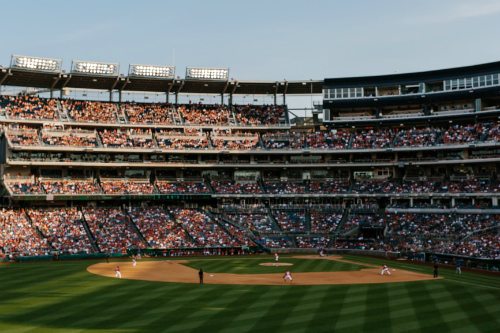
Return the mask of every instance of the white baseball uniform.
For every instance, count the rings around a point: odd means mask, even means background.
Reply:
[[[384,275],[386,273],[389,275],[391,275],[389,268],[385,265],[384,265],[381,271],[381,275]]]
[[[121,275],[120,268],[117,266],[115,269],[115,276],[116,278],[120,278],[120,280],[122,276]]]

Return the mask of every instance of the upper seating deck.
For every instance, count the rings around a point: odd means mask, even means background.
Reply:
[[[47,122],[78,123],[87,125],[115,125],[168,126],[227,127],[285,127],[289,126],[286,107],[275,105],[233,105],[181,104],[177,105],[157,103],[139,103],[131,102],[115,103],[98,101],[42,98],[35,96],[0,96],[0,113],[6,121],[23,122]]]
[[[208,130],[187,127],[183,128],[114,128],[92,129],[70,126],[66,127],[46,126],[42,128],[33,126],[10,124],[3,126],[10,147],[36,147],[54,150],[53,146],[59,149],[82,148],[101,148],[107,150],[116,150],[130,149],[182,151],[187,150],[223,151],[227,150],[238,151],[279,151],[310,150],[325,152],[348,150],[426,148],[478,144],[497,144],[500,140],[500,123],[493,119],[484,121],[442,124],[397,126],[391,127],[333,128],[318,131],[300,131],[296,130],[278,131],[255,131],[226,128],[215,128]]]

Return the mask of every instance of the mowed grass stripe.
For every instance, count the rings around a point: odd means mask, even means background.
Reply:
[[[172,309],[170,318],[164,322],[168,325],[169,331],[175,332],[176,331],[182,331],[186,329],[186,325],[191,326],[195,323],[195,327],[200,325],[206,319],[203,319],[214,314],[213,309],[223,307],[225,301],[228,293],[228,289],[224,290],[215,286],[210,288],[209,285],[198,286],[199,289],[205,289],[200,292],[195,293],[196,297],[192,298],[191,302],[185,303],[178,307]]]
[[[71,299],[68,299],[63,302],[43,307],[39,307],[38,309],[27,314],[31,319],[44,326],[50,326],[56,323],[66,323],[67,327],[79,327],[79,322],[85,322],[85,318],[81,315],[85,312],[85,317],[92,316],[92,322],[100,328],[113,328],[119,323],[117,318],[109,322],[110,315],[119,312],[120,306],[134,303],[124,303],[133,298],[131,290],[125,290],[109,292],[110,290],[106,288],[102,289],[94,292],[94,294],[107,294],[107,297],[103,297],[100,301],[91,295],[80,295]],[[103,313],[109,314],[103,319]],[[108,309],[104,313],[102,309]]]
[[[434,288],[430,290],[425,286],[431,283],[426,282],[424,283],[407,284],[408,292],[412,305],[414,308],[417,319],[420,323],[420,327],[422,331],[438,332],[449,332],[450,330],[446,322],[444,322],[440,312],[436,305],[436,303],[429,293],[438,292],[443,287]]]
[[[346,301],[346,296],[351,289],[351,286],[344,286],[340,287],[336,286],[337,287],[330,287],[324,291],[318,291],[316,287],[316,293],[320,292],[323,294],[320,300],[319,299],[318,309],[305,328],[305,332],[332,332],[339,318],[342,308]]]
[[[177,292],[182,292],[182,285],[176,285],[178,286],[167,288],[160,286],[148,291],[144,294],[139,294],[130,305],[125,314],[124,315],[127,320],[122,320],[120,324],[116,326],[126,329],[135,328],[140,330],[143,327],[148,327],[152,322],[156,320],[156,315],[160,313],[165,313],[166,310],[169,310],[170,302],[165,302],[165,298],[174,299],[170,297]],[[121,315],[113,314],[115,316],[124,317]],[[145,289],[143,286],[141,290]]]
[[[363,315],[366,311],[369,286],[367,285],[360,285],[353,288],[352,285],[349,289],[342,307],[337,321],[335,325],[334,331],[361,332],[364,325],[365,319]]]
[[[467,327],[464,322],[459,325],[451,325],[454,330],[461,329],[465,331],[471,331],[477,329],[475,322],[476,323],[483,322],[482,329],[484,330],[493,332],[500,327],[500,318],[499,305],[498,303],[490,304],[477,301],[478,291],[471,292],[469,289],[459,288],[451,284],[443,284],[450,296],[456,301],[458,307],[457,312],[464,314],[467,319]]]
[[[288,315],[290,307],[295,304],[296,294],[301,292],[302,288],[290,286],[282,286],[280,287],[276,287],[281,289],[278,296],[268,301],[262,311],[262,316],[251,328],[251,332],[264,332],[277,331],[285,317]]]
[[[239,304],[235,304],[237,314],[229,318],[225,317],[222,319],[228,322],[222,326],[221,333],[228,332],[228,333],[237,332],[243,332],[247,331],[250,332],[253,325],[262,318],[262,314],[266,311],[268,305],[273,302],[275,298],[279,296],[284,291],[275,287],[270,288],[264,287],[266,288],[251,288],[251,294]]]
[[[398,284],[396,285],[388,285],[389,315],[391,319],[391,327],[393,332],[412,331],[420,331],[420,324],[416,317],[415,310],[411,301],[407,286],[403,284]]]
[[[297,267],[292,267],[288,268],[292,271],[308,272],[329,270],[328,269],[329,267],[323,262],[320,260],[310,260],[304,259],[306,260],[302,260],[294,261]]]
[[[200,330],[204,330],[207,332],[213,332],[223,326],[242,329],[243,323],[235,321],[235,318],[242,312],[247,312],[249,307],[254,301],[258,297],[258,293],[250,290],[237,294],[233,293],[229,289],[226,298],[221,302],[213,305],[213,315],[208,318],[199,325]],[[219,311],[216,309],[222,309]]]
[[[127,299],[120,299],[118,305],[113,305],[117,300],[114,298],[110,298],[110,304],[105,304],[103,308],[109,308],[110,310],[105,312],[110,315],[101,317],[99,327],[116,328],[140,328],[145,323],[153,321],[146,315],[147,311],[152,305],[155,299],[165,298],[165,292],[161,286],[147,290],[147,299],[140,291],[144,289],[142,284],[132,285],[133,286],[127,285],[125,288],[128,294],[132,296]],[[84,325],[84,317],[78,322],[74,325]],[[127,318],[127,320],[123,320],[123,318]],[[139,322],[136,321],[140,318]],[[149,319],[145,321],[144,319]]]
[[[290,332],[296,330],[297,327],[303,327],[310,321],[313,316],[310,310],[310,305],[312,304],[317,305],[319,296],[317,292],[315,292],[316,287],[310,286],[297,288],[295,289],[301,289],[295,293],[294,298],[290,303],[288,307],[289,309],[288,315],[283,318],[278,329],[280,331]],[[314,297],[310,297],[312,293]]]
[[[363,328],[364,331],[371,331],[375,330],[380,327],[386,327],[386,331],[388,332],[392,331],[389,302],[389,298],[387,289],[389,284],[381,284],[379,285],[373,285],[369,286],[367,294],[367,304],[364,316],[365,320]]]
[[[457,294],[452,293],[446,288],[446,283],[441,282],[433,284],[425,284],[426,287],[431,298],[435,300],[436,307],[444,321],[452,332],[465,327],[470,327],[471,325],[468,314],[463,312],[458,302]],[[439,290],[439,292],[435,291]]]

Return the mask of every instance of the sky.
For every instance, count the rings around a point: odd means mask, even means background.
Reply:
[[[0,26],[2,33],[0,52],[0,65],[9,66],[11,54],[63,58],[63,69],[69,70],[72,59],[120,63],[122,73],[127,73],[129,64],[175,65],[177,74],[184,77],[185,67],[230,67],[230,78],[242,80],[300,80],[410,72],[476,64],[500,60],[500,1],[496,0],[303,0],[253,0],[249,1],[225,0],[142,1],[120,0],[30,0],[16,1],[2,0],[0,4],[1,15]]]

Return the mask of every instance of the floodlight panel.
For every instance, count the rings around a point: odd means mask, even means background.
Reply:
[[[129,68],[129,76],[149,77],[152,78],[173,78],[175,75],[175,67],[171,66],[167,66],[145,65],[131,64]]]
[[[204,79],[223,80],[227,80],[229,76],[229,69],[225,68],[191,68],[187,67],[186,70],[186,78],[195,79]]]
[[[73,61],[72,71],[76,73],[89,74],[102,75],[106,75],[113,76],[118,75],[119,68],[118,64],[114,63],[90,62],[92,61]]]
[[[11,61],[11,67],[27,70],[39,71],[58,72],[61,70],[62,64],[62,60],[58,59],[38,57],[26,56],[17,55],[13,55]]]

